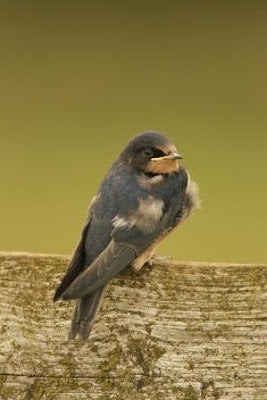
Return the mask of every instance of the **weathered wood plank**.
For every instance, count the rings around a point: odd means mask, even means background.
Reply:
[[[263,265],[236,265],[197,263],[182,263],[170,262],[145,269],[137,275],[127,270],[113,281],[108,290],[89,342],[66,342],[73,304],[65,302],[53,304],[52,299],[53,292],[64,271],[68,257],[34,254],[0,253],[0,399],[16,400],[25,399],[108,399],[151,400],[155,399],[208,400],[267,400],[267,362],[266,287],[267,267]]]

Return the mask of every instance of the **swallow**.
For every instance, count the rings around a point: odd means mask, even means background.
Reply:
[[[163,238],[188,217],[199,205],[198,187],[196,183],[191,181],[189,173],[180,164],[181,156],[174,145],[162,134],[157,132],[143,132],[132,138],[111,167],[101,184],[97,194],[90,203],[85,224],[79,241],[68,266],[67,271],[55,293],[53,301],[76,299],[76,305],[73,314],[69,339],[74,339],[76,335],[80,335],[85,341],[89,336],[106,287],[109,281],[130,265],[137,272],[152,258],[156,247]]]

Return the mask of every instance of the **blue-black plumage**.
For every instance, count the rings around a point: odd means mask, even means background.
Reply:
[[[102,182],[97,194],[91,203],[83,232],[64,277],[54,296],[54,300],[62,299],[64,300],[77,299],[77,303],[73,314],[72,325],[69,338],[74,338],[78,333],[85,340],[90,334],[95,317],[107,283],[122,270],[131,265],[138,271],[151,258],[155,247],[161,239],[187,217],[199,205],[197,185],[191,181],[188,173],[179,163],[180,156],[175,147],[164,135],[156,132],[145,132],[136,136],[131,140],[115,162]]]

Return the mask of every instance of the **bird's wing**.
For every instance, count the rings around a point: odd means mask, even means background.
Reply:
[[[61,297],[65,300],[70,299],[79,298],[93,292],[103,286],[127,266],[144,250],[150,246],[154,242],[151,239],[151,233],[148,237],[135,229],[135,233],[132,232],[132,236],[136,236],[136,240],[125,242],[125,237],[123,242],[118,242],[113,237],[112,239],[106,248],[87,269],[82,272],[70,285],[66,290]]]
[[[138,256],[151,246],[157,238],[167,231],[171,229],[174,221],[177,217],[182,206],[182,196],[179,200],[175,196],[171,201],[168,208],[164,213],[159,224],[157,224],[152,232],[144,232],[138,226],[126,227],[119,227],[114,229],[110,243],[105,249],[93,262],[89,267],[82,272],[69,286],[62,295],[61,298],[65,300],[73,299],[82,297],[91,293],[103,286],[127,266]]]
[[[85,237],[90,225],[91,219],[90,215],[87,219],[79,241],[75,249],[71,259],[69,263],[67,271],[55,293],[54,297],[54,301],[57,301],[61,295],[74,280],[82,271],[84,268],[85,255],[84,246]]]

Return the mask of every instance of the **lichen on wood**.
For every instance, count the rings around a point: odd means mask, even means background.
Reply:
[[[262,400],[267,398],[266,365],[267,352],[266,341],[266,287],[267,267],[263,265],[248,265],[163,262],[152,267],[146,267],[137,275],[129,269],[113,280],[108,289],[89,341],[84,343],[80,340],[66,342],[74,302],[52,302],[53,293],[63,274],[69,257],[21,253],[0,253],[0,400],[52,399],[67,400],[71,399],[158,400]]]

